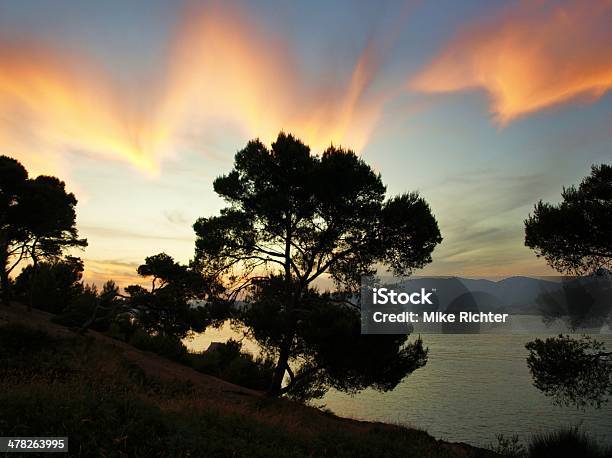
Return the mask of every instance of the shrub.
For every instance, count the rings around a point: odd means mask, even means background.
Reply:
[[[122,307],[124,301],[118,297],[119,290],[114,281],[108,280],[99,293],[95,285],[85,285],[80,293],[73,298],[63,310],[62,313],[53,318],[53,321],[59,324],[70,327],[74,327],[85,330],[90,328],[100,332],[108,332],[112,325],[121,325],[120,320],[125,316],[131,314],[125,312]],[[132,320],[128,316],[129,324],[132,324]]]
[[[593,458],[602,458],[612,456],[612,448],[606,448],[601,446],[592,438],[576,427],[572,427],[553,432],[534,435],[529,444],[528,449],[530,458],[551,457],[570,457]]]
[[[44,331],[20,324],[12,323],[0,327],[0,358],[11,356],[19,356],[39,351],[44,348],[54,345],[57,341]]]
[[[302,434],[317,416],[312,409],[294,412],[298,407],[283,400],[257,397],[256,411],[241,408],[243,415],[223,414],[199,405],[202,393],[187,380],[162,380],[145,373],[141,367],[127,360],[121,350],[84,336],[53,337],[42,331],[18,325],[0,326],[0,436],[68,436],[70,456],[131,456],[162,457],[212,456],[285,457],[328,456],[341,457],[412,456],[445,457],[450,455],[448,450],[424,432],[391,427],[375,428],[365,432],[357,432],[338,423],[313,436]],[[270,423],[269,418],[291,411],[290,418],[299,422],[285,425]],[[70,374],[66,377],[49,377],[49,367],[66,367]],[[235,347],[226,352],[235,355]],[[143,339],[148,343],[157,339]]]
[[[269,387],[272,379],[275,365],[272,359],[261,357],[255,358],[250,353],[242,351],[242,346],[240,342],[230,339],[225,343],[214,348],[198,354],[192,354],[190,357],[193,368],[201,372],[218,377],[222,379],[238,385],[257,390],[264,390]]]
[[[180,339],[174,336],[158,334],[156,335],[150,335],[141,330],[137,330],[132,336],[129,343],[140,350],[149,351],[171,360],[188,365],[190,364],[189,354],[187,349]]]
[[[0,402],[3,407],[0,413],[0,434],[4,436],[69,436],[69,449],[73,455],[92,454],[103,456],[114,455],[118,452],[132,456],[146,456],[164,448],[163,437],[167,435],[167,428],[157,407],[140,401],[135,398],[122,398],[88,390],[78,385],[57,385],[55,386],[31,386],[26,390],[19,389],[0,395]]]
[[[514,458],[523,458],[527,456],[526,450],[523,444],[521,443],[517,434],[507,437],[503,434],[499,434],[496,436],[497,442],[496,444],[492,444],[488,447],[494,452],[505,457]]]
[[[52,313],[61,313],[67,305],[82,292],[83,288],[81,281],[83,270],[83,262],[79,258],[67,257],[64,259],[52,262],[41,262],[36,269],[31,265],[25,267],[15,281],[15,291],[18,299],[30,304],[34,307]]]
[[[63,310],[61,313],[52,318],[53,322],[64,326],[80,328],[93,314],[98,302],[97,289],[94,287],[85,286],[82,292],[75,297],[73,299]],[[96,327],[95,330],[103,331],[105,327]]]
[[[111,322],[106,333],[109,337],[126,342],[130,342],[134,334],[141,331],[133,316],[130,312],[123,312],[118,314],[117,314]]]

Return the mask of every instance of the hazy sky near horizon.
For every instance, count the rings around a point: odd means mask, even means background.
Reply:
[[[32,174],[47,173],[59,176],[78,197],[78,228],[90,245],[80,256],[86,260],[86,281],[100,282],[112,277],[123,285],[135,280],[135,270],[145,256],[164,251],[185,263],[192,257],[194,236],[191,226],[197,217],[215,215],[224,204],[213,192],[212,179],[231,170],[234,154],[255,136],[269,143],[281,129],[295,134],[318,152],[331,142],[354,149],[381,174],[390,195],[418,189],[428,201],[438,219],[444,240],[434,253],[434,262],[422,272],[427,274],[484,276],[553,273],[523,245],[523,221],[538,199],[557,201],[563,186],[580,182],[593,163],[610,162],[612,151],[612,2],[601,0],[586,2],[548,1],[326,2],[173,2],[158,0],[136,1],[0,0],[0,153],[20,159]]]

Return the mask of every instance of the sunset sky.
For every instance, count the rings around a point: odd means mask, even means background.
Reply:
[[[132,1],[0,0],[0,153],[20,159],[32,174],[57,174],[78,197],[78,228],[90,245],[80,256],[86,261],[86,281],[101,282],[112,277],[123,285],[132,281],[145,256],[164,251],[185,263],[192,257],[194,236],[191,226],[197,217],[215,215],[224,203],[212,192],[212,179],[231,170],[234,153],[256,136],[269,143],[281,129],[295,134],[318,152],[333,142],[353,149],[382,174],[390,195],[418,189],[431,205],[444,238],[425,274],[486,276],[553,273],[523,245],[523,221],[538,198],[557,202],[563,186],[579,182],[593,163],[612,161],[612,1],[557,2],[533,1],[515,2],[487,1],[383,2],[377,1],[200,3],[154,0]]]

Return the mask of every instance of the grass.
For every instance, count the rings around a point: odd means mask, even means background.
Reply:
[[[425,432],[388,425],[364,423],[337,418],[289,401],[244,394],[231,394],[240,389],[220,381],[221,387],[201,386],[194,377],[195,382],[181,377],[171,380],[154,376],[126,356],[122,349],[86,336],[55,337],[42,330],[19,324],[0,326],[0,436],[68,436],[71,456],[134,456],[305,457],[309,456],[368,457],[388,456],[423,457],[488,456],[486,451],[436,441]],[[138,358],[155,358],[139,353]]]
[[[612,458],[612,447],[603,446],[577,426],[564,428],[550,432],[535,434],[531,437],[526,445],[522,443],[517,433],[510,436],[497,434],[497,444],[490,444],[489,448],[499,455],[510,458],[572,458],[576,457],[583,458]]]
[[[571,427],[553,432],[534,435],[528,446],[528,456],[532,458],[563,457],[599,458],[612,457],[612,447],[605,447],[600,445],[592,438],[582,431],[577,427]]]
[[[6,436],[59,436],[68,435],[71,454],[79,455],[120,456],[193,456],[201,453],[213,456],[304,456],[287,436],[234,417],[225,417],[210,411],[188,413],[164,411],[159,407],[136,396],[73,383],[62,386],[51,385],[22,388],[0,395],[0,402],[3,406],[0,418],[0,431]]]
[[[575,428],[536,436],[524,448],[515,437],[501,439],[493,451],[437,441],[423,431],[388,424],[360,422],[341,418],[288,400],[270,398],[198,373],[187,367],[117,342],[94,333],[84,336],[71,333],[64,328],[42,322],[34,312],[27,319],[36,325],[13,323],[0,327],[0,436],[68,436],[70,452],[72,456],[126,456],[313,457],[396,457],[474,457],[483,456],[550,457],[580,456],[586,458],[612,456],[612,450],[601,447],[584,433]],[[147,351],[161,343],[147,341],[142,344]],[[208,362],[204,359],[198,362],[217,367],[217,361]]]
[[[436,450],[429,441],[419,441],[408,431],[392,432],[380,429],[359,436],[346,432],[337,431],[325,433],[310,442],[300,437],[262,425],[250,419],[224,415],[208,410],[188,413],[165,411],[156,406],[132,396],[117,396],[76,385],[59,388],[54,386],[21,389],[0,395],[0,402],[3,406],[0,418],[0,431],[6,436],[59,436],[68,435],[71,453],[77,455],[122,456],[222,456],[285,457],[328,456],[332,457],[383,456],[455,456],[441,449]]]

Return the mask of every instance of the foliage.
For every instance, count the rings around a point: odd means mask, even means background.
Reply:
[[[351,391],[368,386],[389,389],[408,373],[424,364],[425,356],[418,346],[406,343],[406,336],[360,340],[358,327],[353,326],[355,315],[333,305],[333,297],[320,295],[310,286],[317,278],[327,274],[335,281],[338,290],[356,290],[362,275],[373,274],[380,264],[397,274],[406,275],[430,262],[433,249],[442,240],[436,221],[424,199],[414,192],[385,200],[385,188],[380,177],[353,152],[332,146],[320,156],[313,155],[308,147],[292,136],[281,133],[269,149],[257,140],[249,142],[245,148],[236,154],[233,171],[215,180],[214,189],[229,204],[218,216],[198,219],[194,226],[197,238],[194,267],[198,267],[205,277],[224,280],[228,291],[228,300],[233,301],[251,287],[250,315],[243,319],[268,353],[277,355],[277,366],[269,393],[277,395],[299,388],[303,394],[314,384],[316,394],[332,385]],[[369,350],[359,357],[349,352],[343,360],[315,335],[309,335],[305,328],[316,321],[325,323],[324,332],[335,336],[335,324],[345,340],[341,349],[351,352],[353,342],[363,341],[354,348]],[[373,363],[366,359],[382,355],[380,349],[386,352],[384,357],[394,373],[381,372],[380,379],[371,370]],[[292,374],[290,359],[300,359],[300,373]],[[286,373],[292,378],[290,386],[281,387]],[[411,354],[417,357],[409,365],[406,360]]]
[[[530,439],[527,446],[523,445],[516,434],[507,437],[502,434],[497,434],[497,443],[492,445],[488,448],[500,456],[515,458],[534,458],[567,457],[603,458],[611,456],[612,448],[600,445],[591,437],[576,426],[550,432],[534,434]]]
[[[58,324],[73,328],[80,328],[89,318],[94,312],[99,301],[97,287],[94,285],[83,285],[81,293],[67,304],[62,312],[53,317],[52,321]],[[103,331],[105,327],[101,327],[95,330]]]
[[[47,333],[42,330],[19,324],[8,324],[0,327],[0,357],[5,364],[8,359],[18,361],[36,352],[38,352],[55,344],[56,340]]]
[[[15,292],[22,301],[36,308],[52,313],[60,313],[69,304],[85,293],[81,281],[84,268],[82,260],[78,258],[68,256],[68,257],[47,262],[41,262],[36,267],[30,265],[23,269],[15,282]]]
[[[570,277],[563,280],[562,287],[554,291],[544,291],[537,296],[536,301],[544,322],[548,325],[558,320],[562,321],[572,332],[582,328],[600,328],[608,324],[612,326],[612,277],[608,272],[600,271],[595,274],[583,277]]]
[[[551,267],[562,273],[579,275],[594,274],[592,279],[581,279],[582,283],[564,284],[563,299],[547,293],[538,298],[547,322],[564,317],[572,329],[587,324],[602,324],[610,319],[610,289],[609,280],[601,281],[597,277],[608,277],[612,261],[612,164],[593,165],[590,175],[582,180],[578,187],[571,186],[563,190],[561,204],[554,205],[540,201],[536,205],[533,213],[525,221],[525,244],[536,252],[536,256],[543,256]],[[527,360],[536,387],[560,404],[574,404],[581,408],[587,405],[600,406],[612,392],[612,364],[603,344],[587,337],[579,339],[561,335],[544,341],[538,339],[525,345],[530,353]],[[596,288],[591,288],[594,281]]]
[[[110,330],[111,326],[118,324],[121,315],[124,311],[124,302],[119,296],[119,289],[113,280],[109,280],[103,286],[100,293],[95,285],[84,285],[80,294],[68,303],[63,312],[52,319],[56,323],[66,326],[76,328],[83,332],[90,328],[100,332],[106,332]]]
[[[556,403],[568,405],[573,404],[579,407],[584,407],[588,405],[599,407],[607,401],[607,397],[612,393],[612,363],[610,359],[612,353],[606,352],[604,344],[585,335],[578,340],[567,335],[560,335],[544,340],[536,339],[525,346],[529,352],[527,363],[533,377],[534,385],[546,395],[552,397]]]
[[[528,446],[529,458],[568,457],[593,458],[604,458],[612,455],[612,448],[606,448],[601,446],[584,432],[580,431],[578,426],[549,433],[536,434],[531,440]]]
[[[29,178],[26,170],[17,160],[4,156],[0,156],[0,281],[3,292],[3,299],[7,300],[9,284],[9,275],[19,262],[28,258],[32,260],[35,269],[39,259],[54,259],[61,255],[64,250],[71,247],[83,247],[87,245],[86,240],[78,237],[75,208],[77,201],[74,195],[66,192],[64,182],[55,177],[41,175],[35,178]]]
[[[155,353],[168,359],[185,364],[189,364],[189,357],[187,349],[180,339],[175,336],[167,334],[159,334],[151,335],[141,330],[137,330],[130,339],[129,343],[138,349]]]
[[[116,314],[110,324],[106,334],[112,338],[126,342],[129,342],[134,335],[141,330],[135,321],[132,313],[125,311]]]
[[[521,443],[518,435],[517,434],[507,437],[503,434],[496,435],[497,443],[490,446],[489,448],[494,452],[505,457],[512,458],[526,458],[527,456],[525,446]]]
[[[290,360],[294,368],[288,370],[290,380],[286,390],[292,397],[302,401],[323,396],[329,387],[352,393],[370,387],[385,391],[393,389],[405,375],[425,365],[427,354],[420,339],[408,344],[406,335],[360,335],[360,313],[353,307],[335,301],[330,294],[321,294],[310,288],[303,294],[299,310],[293,313],[299,318],[294,328],[294,337],[290,351],[293,356]],[[239,320],[248,330],[248,334],[265,348],[278,354],[282,348],[284,333],[290,319],[288,312],[283,308],[284,298],[284,281],[280,276],[254,282],[247,300],[247,305]]]
[[[148,290],[138,285],[127,286],[127,306],[134,311],[139,325],[146,331],[153,334],[158,333],[183,338],[191,331],[202,332],[208,323],[205,307],[193,306],[192,301],[204,297],[206,292],[206,285],[201,275],[196,271],[174,261],[172,257],[164,253],[145,258],[144,264],[138,267],[138,274],[146,278],[151,278],[151,289]]]
[[[591,175],[583,179],[578,188],[571,186],[563,190],[561,203],[557,205],[541,202],[536,203],[533,213],[525,221],[525,245],[534,250],[538,256],[543,256],[552,268],[560,272],[571,274],[586,274],[591,273],[602,267],[612,269],[612,194],[612,165],[603,164],[592,167]]]
[[[19,325],[0,326],[0,436],[69,436],[70,455],[81,456],[195,456],[300,457],[319,456],[347,457],[408,456],[446,457],[454,455],[444,445],[421,431],[383,425],[363,431],[355,430],[340,420],[324,430],[306,431],[302,423],[317,425],[320,418],[315,410],[286,403],[259,402],[256,410],[245,409],[246,415],[231,414],[199,405],[202,395],[195,386],[178,380],[164,381],[144,374],[142,370],[125,361],[121,353],[111,347],[103,346],[90,338],[78,336],[68,339],[52,337],[42,331]],[[294,424],[273,421],[290,409]],[[64,374],[53,373],[51,368],[61,368]],[[13,357],[13,350],[19,350],[19,357]]]
[[[395,431],[374,430],[359,434],[337,430],[325,432],[312,439],[242,416],[222,414],[213,410],[182,410],[178,412],[165,410],[134,395],[122,395],[114,396],[80,386],[59,386],[52,390],[48,386],[28,391],[17,389],[10,394],[0,392],[0,402],[3,406],[0,416],[0,432],[6,436],[69,436],[69,448],[75,456],[88,456],[93,449],[96,455],[109,456],[186,457],[190,456],[275,457],[388,457],[413,456],[448,457],[453,455],[424,432],[399,429]]]
[[[191,364],[193,368],[201,372],[218,377],[222,379],[238,385],[257,390],[266,390],[269,386],[274,372],[274,361],[264,356],[255,357],[251,354],[242,350],[242,343],[231,339],[226,342],[201,353],[190,355]]]

